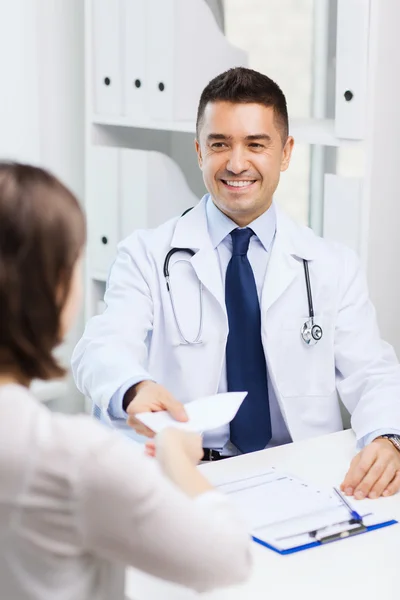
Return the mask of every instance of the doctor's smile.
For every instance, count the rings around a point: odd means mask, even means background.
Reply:
[[[256,180],[234,180],[220,179],[225,186],[232,191],[239,193],[242,193],[250,189],[256,182]]]

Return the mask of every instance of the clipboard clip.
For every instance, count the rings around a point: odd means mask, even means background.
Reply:
[[[318,530],[309,532],[309,535],[322,544],[342,539],[365,532],[367,528],[364,524],[362,518],[359,513],[355,511],[346,499],[337,488],[333,487],[334,491],[342,503],[347,509],[352,517],[348,522],[349,525],[357,525],[354,527],[348,528],[341,531],[336,531],[330,534],[325,535],[321,535],[322,530]]]
[[[344,539],[349,537],[363,533],[367,531],[367,527],[363,523],[362,521],[356,521],[352,519],[347,523],[350,525],[356,524],[356,527],[342,529],[342,530],[331,533],[323,533],[322,529],[309,532],[310,537],[312,537],[317,541],[322,544]]]
[[[356,511],[352,507],[347,500],[343,496],[337,488],[333,488],[336,494],[349,513],[350,519],[348,520],[335,523],[310,531],[303,531],[294,535],[288,535],[277,539],[280,541],[289,538],[305,535],[309,535],[314,540],[322,544],[342,539],[365,532],[368,528],[364,525],[362,516]]]

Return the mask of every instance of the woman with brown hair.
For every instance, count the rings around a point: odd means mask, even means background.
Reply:
[[[202,590],[241,581],[248,576],[250,565],[249,539],[226,499],[214,491],[196,467],[202,453],[200,436],[170,429],[156,440],[156,457],[165,476],[160,475],[156,464],[142,455],[130,441],[94,422],[87,416],[65,416],[52,413],[35,399],[28,389],[33,378],[48,379],[62,376],[64,372],[52,353],[67,332],[78,309],[81,292],[81,259],[85,241],[85,221],[77,200],[58,180],[42,169],[20,164],[0,163],[0,585],[2,598],[17,600],[52,600],[117,599],[123,596],[123,571],[115,565],[130,564],[160,577]]]

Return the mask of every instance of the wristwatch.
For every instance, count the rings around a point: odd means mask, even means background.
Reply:
[[[380,436],[381,438],[385,438],[389,440],[398,451],[400,452],[400,436],[395,434],[385,434]]]

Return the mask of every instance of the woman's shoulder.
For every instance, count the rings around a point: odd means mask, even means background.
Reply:
[[[131,460],[141,462],[142,449],[135,452],[136,446],[133,441],[124,439],[119,433],[101,424],[88,415],[69,415],[52,412],[35,398],[27,389],[17,385],[0,386],[0,474],[2,482],[5,483],[5,476],[9,481],[9,486],[17,492],[17,488],[24,489],[29,493],[36,493],[39,488],[36,482],[46,482],[41,494],[51,493],[67,499],[76,493],[75,484],[84,472],[90,472],[91,465],[105,461],[109,453],[117,447],[117,455],[129,455]]]

